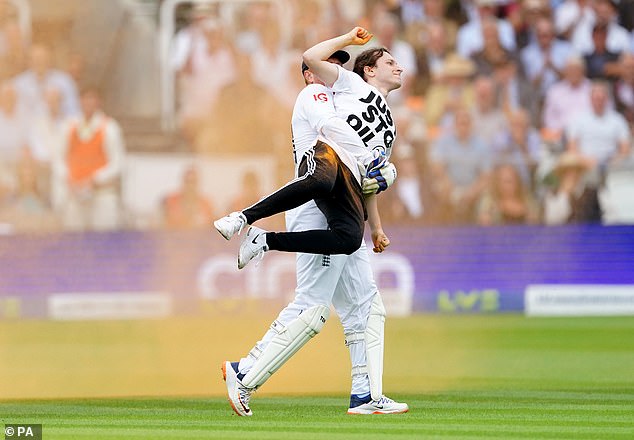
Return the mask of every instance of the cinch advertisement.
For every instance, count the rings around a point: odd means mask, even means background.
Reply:
[[[0,236],[0,319],[43,318],[66,320],[99,319],[135,319],[206,313],[246,313],[265,307],[279,308],[292,298],[295,284],[295,255],[271,251],[258,266],[250,265],[239,272],[236,267],[237,242],[224,242],[214,231],[168,232],[126,232],[73,234]],[[373,269],[389,313],[396,317],[418,312],[463,313],[520,312],[524,310],[524,296],[528,287],[534,285],[577,285],[614,286],[634,284],[634,226],[579,226],[575,227],[430,228],[393,228],[388,231],[393,244],[384,254],[372,256]]]

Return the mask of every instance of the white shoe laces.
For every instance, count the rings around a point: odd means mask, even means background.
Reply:
[[[249,403],[252,391],[254,391],[241,385],[238,385],[238,392],[239,398],[243,405],[248,408]]]
[[[394,400],[391,399],[386,396],[383,395],[381,398],[376,401],[375,402],[380,405],[381,404],[394,403]]]

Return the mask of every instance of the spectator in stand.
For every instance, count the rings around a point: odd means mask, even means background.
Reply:
[[[211,5],[203,4],[197,4],[193,6],[189,15],[189,23],[184,27],[176,32],[171,43],[170,52],[170,65],[177,73],[189,73],[194,66],[192,66],[195,57],[205,53],[207,43],[204,30],[205,26],[208,21],[213,22],[217,19],[216,14],[216,10]]]
[[[62,142],[64,123],[67,122],[62,113],[62,95],[59,89],[52,87],[48,87],[44,92],[44,97],[46,104],[45,111],[41,114],[31,117],[29,137],[29,145],[33,157],[42,167],[51,167],[52,157],[59,152],[59,147]]]
[[[42,44],[35,44],[30,48],[29,69],[14,78],[14,82],[20,101],[28,108],[31,115],[41,114],[46,111],[46,103],[44,93],[48,88],[56,88],[62,93],[62,103],[61,107],[64,117],[74,117],[80,115],[80,110],[77,87],[73,79],[65,72],[53,67],[51,50]]]
[[[273,151],[282,157],[286,157],[290,136],[288,124],[292,111],[283,105],[265,89],[258,85],[253,79],[250,56],[236,51],[235,58],[237,67],[236,72],[237,80],[221,90],[211,115],[197,137],[194,144],[196,152],[230,155],[249,153],[255,154]],[[281,182],[287,182],[288,170],[286,169],[278,177]],[[280,166],[286,166],[289,161],[279,160]],[[244,109],[247,102],[249,109]]]
[[[190,166],[185,169],[182,178],[181,186],[177,191],[166,196],[163,202],[164,225],[170,229],[189,229],[204,228],[209,226],[210,219],[215,218],[215,214],[212,203],[200,191],[198,172],[194,166]]]
[[[264,32],[264,28],[270,20],[276,10],[270,2],[254,2],[252,3],[246,3],[238,7],[238,13],[237,34],[234,41],[238,50],[244,53],[253,53],[260,49]]]
[[[447,35],[446,27],[441,23],[433,21],[427,24],[426,29],[425,43],[417,58],[419,74],[417,78],[418,87],[416,87],[415,92],[424,95],[431,84],[442,76],[445,61],[450,52],[450,47]]]
[[[460,27],[457,34],[456,47],[457,52],[464,57],[469,57],[483,49],[482,21],[488,17],[496,20],[499,33],[499,38],[502,45],[505,49],[512,51],[516,50],[515,36],[513,28],[507,20],[503,19],[498,19],[495,15],[497,4],[497,0],[475,0],[477,11],[476,17]]]
[[[220,20],[213,18],[213,14],[208,5],[199,5],[194,8],[194,13],[191,24],[177,33],[174,38],[172,49],[172,67],[176,72],[179,85],[180,104],[179,115],[181,129],[186,138],[192,140],[200,130],[205,118],[209,117],[220,90],[234,80],[236,75],[233,56],[225,40],[223,24]]]
[[[370,18],[373,14],[373,10],[376,10],[377,6],[382,7],[385,11],[389,11],[385,2],[369,2],[365,0],[329,0],[331,1],[321,2],[326,10],[325,17],[325,21],[333,26],[327,31],[330,26],[325,26],[320,29],[328,32],[324,33],[320,32],[320,38],[326,36],[332,35],[332,31],[336,31],[344,29],[349,29],[360,23],[368,23]],[[392,13],[397,14],[393,9]]]
[[[475,204],[487,184],[492,160],[492,152],[485,142],[478,137],[472,125],[471,113],[468,109],[460,108],[455,111],[454,119],[454,126],[433,144],[430,154],[432,168],[433,182],[434,203],[446,206],[445,210],[449,212],[449,220],[458,223],[473,223]]]
[[[481,139],[491,147],[496,137],[507,130],[508,122],[504,113],[497,100],[494,80],[488,76],[478,76],[474,82],[474,86],[475,104],[472,110],[472,120],[473,126],[477,128],[478,133]]]
[[[66,66],[64,70],[69,74],[74,81],[77,86],[81,89],[86,81],[85,77],[86,69],[86,61],[83,55],[77,52],[73,52],[75,53],[71,53],[66,61]]]
[[[229,211],[238,211],[246,206],[250,206],[260,200],[265,195],[266,195],[261,186],[260,179],[256,172],[249,170],[242,175],[241,188],[236,197],[231,202]]]
[[[229,205],[230,207],[228,211],[238,211],[257,202],[267,194],[262,187],[261,179],[255,171],[249,170],[244,173],[241,181],[241,185],[236,197],[231,200]],[[268,230],[284,229],[284,214],[281,213],[264,219],[258,220],[258,224],[264,225],[262,227]]]
[[[0,83],[0,165],[9,168],[18,161],[19,158],[28,147],[28,127],[29,123],[27,109],[19,104],[17,94],[14,85],[8,81]]]
[[[398,0],[399,6],[399,18],[401,23],[406,27],[411,24],[416,23],[423,23],[428,16],[427,12],[425,7],[427,3],[423,0]]]
[[[305,50],[306,47],[310,47],[320,41],[318,35],[320,26],[328,24],[324,17],[324,13],[321,2],[317,0],[292,0],[290,4],[293,16],[293,21],[291,43],[292,48],[296,50]]]
[[[490,182],[487,189],[479,200],[477,207],[477,224],[484,226],[518,224],[536,224],[540,218],[539,207],[529,190],[524,184],[517,169],[511,164],[500,164],[493,169]]]
[[[619,63],[619,78],[615,85],[615,98],[618,111],[622,113],[628,122],[631,128],[631,130],[634,129],[634,53],[623,53],[620,58]]]
[[[612,52],[607,49],[607,25],[598,23],[593,26],[592,33],[592,37],[594,50],[584,56],[586,68],[586,76],[591,79],[603,79],[613,81],[618,77],[619,69],[618,60],[620,54]]]
[[[0,214],[9,205],[11,201],[12,191],[15,185],[2,169],[2,165],[0,165]],[[5,233],[10,230],[10,225],[8,228],[6,223],[0,217],[0,233]]]
[[[473,54],[471,57],[475,64],[477,73],[483,75],[491,75],[494,69],[494,65],[503,59],[510,58],[514,58],[514,53],[506,49],[500,43],[496,18],[490,17],[482,19],[483,49]]]
[[[444,122],[450,118],[456,108],[461,107],[472,108],[474,101],[474,95],[473,86],[470,80],[475,71],[475,65],[468,59],[464,58],[454,53],[447,56],[443,68],[442,75],[433,82],[427,91],[424,101],[424,119],[432,131],[434,127],[440,127]]]
[[[291,48],[301,52],[315,44],[356,25],[361,22],[367,23],[366,0],[292,0],[285,3],[292,10],[292,25]],[[275,13],[271,18],[277,19],[279,15]]]
[[[592,30],[595,25],[604,25],[607,27],[606,46],[607,51],[620,54],[620,53],[631,50],[631,37],[629,32],[618,24],[617,19],[616,0],[594,0],[595,19],[590,22],[585,22],[576,27],[574,34],[571,37],[571,43],[577,52],[584,55],[594,51],[594,44],[592,38]]]
[[[394,191],[389,191],[382,193],[379,203],[381,207],[381,218],[385,223],[402,224],[419,224],[428,219],[430,214],[425,210],[428,199],[427,186],[423,180],[423,176],[427,176],[428,164],[426,142],[426,128],[422,117],[418,112],[407,107],[398,107],[393,109],[392,113],[400,140],[398,148],[394,150],[391,159],[394,163],[398,171],[398,185],[394,186]]]
[[[434,22],[442,24],[445,29],[447,37],[447,43],[450,49],[455,49],[458,27],[455,21],[449,19],[447,14],[448,2],[445,0],[423,0],[425,15],[425,20],[427,24]]]
[[[548,90],[545,101],[543,112],[543,127],[552,133],[559,135],[563,134],[563,131],[568,124],[575,116],[588,110],[591,108],[590,97],[591,81],[585,77],[585,64],[582,58],[575,56],[571,56],[565,62],[563,79],[555,84]]]
[[[602,215],[596,189],[587,185],[585,177],[588,171],[588,163],[576,153],[566,152],[560,156],[552,173],[555,181],[554,186],[545,194],[543,202],[543,222],[547,225],[559,225],[571,223],[595,223],[601,221]]]
[[[495,82],[495,88],[497,91],[497,99],[502,109],[507,116],[520,109],[524,109],[529,112],[531,125],[538,126],[542,124],[539,118],[539,101],[533,89],[525,78],[518,71],[520,65],[511,58],[503,58],[494,64],[492,76]]]
[[[634,0],[620,0],[618,3],[618,20],[619,24],[623,27],[629,32],[634,32]],[[632,48],[632,52],[634,52],[634,45]]]
[[[536,41],[531,43],[522,50],[520,54],[522,65],[527,78],[532,84],[541,97],[545,96],[548,89],[559,80],[562,70],[567,59],[572,55],[573,51],[571,46],[568,42],[560,40],[556,38],[552,20],[548,18],[539,18],[535,24],[535,29]]]
[[[408,144],[399,144],[399,148],[395,152],[391,159],[398,170],[398,183],[395,183],[392,191],[386,192],[379,201],[382,212],[381,217],[384,224],[392,223],[401,225],[406,224],[421,224],[425,214],[424,197],[422,185],[421,172],[414,148]]]
[[[18,24],[14,19],[4,24],[4,26],[0,25],[0,81],[14,77],[25,70],[27,66],[28,40],[24,35]]]
[[[518,109],[511,112],[509,116],[509,130],[500,132],[494,143],[495,159],[495,163],[500,164],[509,164],[513,166],[521,179],[523,187],[531,189],[534,189],[534,176],[540,157],[540,146],[541,140],[538,131],[531,125],[529,113],[523,109]]]
[[[566,127],[567,151],[579,154],[586,164],[592,174],[593,181],[591,183],[596,187],[601,183],[607,168],[627,159],[631,150],[631,135],[627,122],[623,116],[609,107],[609,88],[606,82],[594,82],[591,87],[590,95],[591,109],[576,115]]]
[[[31,117],[28,142],[31,155],[37,167],[38,181],[46,183],[41,185],[43,193],[51,203],[54,208],[59,208],[61,184],[55,177],[57,174],[52,171],[52,167],[58,163],[59,159],[54,159],[59,153],[61,147],[66,120],[61,113],[62,95],[58,89],[51,87],[44,92],[46,104],[45,112]]]
[[[263,30],[260,49],[251,54],[252,76],[256,84],[265,89],[283,105],[292,110],[298,93],[303,87],[303,83],[295,81],[297,74],[297,60],[301,58],[301,53],[295,50],[289,50],[281,39],[279,24],[276,20],[270,20]],[[267,72],[267,75],[262,75],[261,72]],[[272,82],[271,78],[276,78]]]
[[[122,224],[122,218],[120,204],[120,180],[124,161],[125,149],[122,133],[119,124],[112,117],[105,114],[101,109],[101,94],[95,87],[87,87],[81,91],[81,102],[82,114],[80,118],[71,120],[64,131],[57,165],[52,168],[59,173],[55,178],[64,183],[61,198],[61,216],[64,227],[71,230],[111,230],[119,228]]]
[[[17,184],[16,165],[21,155],[25,154],[28,142],[28,121],[26,113],[19,108],[17,102],[17,96],[13,85],[10,81],[0,82],[0,205],[5,198],[12,194],[15,189]]]
[[[411,5],[416,5],[418,13],[411,13],[412,8],[407,6],[403,3],[401,6],[401,19],[404,29],[404,33],[406,40],[412,44],[417,53],[429,46],[430,35],[430,26],[442,27],[444,43],[448,50],[454,50],[457,31],[457,24],[446,17],[446,10],[447,2],[444,0],[416,0],[407,2]]]
[[[594,0],[565,0],[559,7],[555,8],[554,13],[555,27],[557,35],[561,38],[570,41],[579,28],[589,27],[593,26],[595,19],[595,13],[592,4]]]
[[[535,25],[539,18],[552,18],[551,3],[547,0],[522,0],[517,3],[511,2],[508,7],[508,14],[507,18],[514,28],[516,39],[516,44],[519,51],[528,45],[536,41],[535,30]]]
[[[30,155],[28,151],[24,150],[16,165],[17,185],[9,200],[0,208],[0,223],[11,225],[11,231],[16,232],[42,232],[55,230],[59,228],[59,222],[54,214],[38,180],[38,164]]]
[[[387,48],[390,53],[403,69],[401,77],[402,81],[401,87],[390,94],[390,101],[394,103],[402,102],[411,95],[415,78],[417,77],[418,70],[415,51],[411,44],[404,40],[400,39],[398,35],[399,29],[399,23],[397,17],[390,13],[383,12],[374,17],[374,22],[373,27],[374,37],[380,46]]]

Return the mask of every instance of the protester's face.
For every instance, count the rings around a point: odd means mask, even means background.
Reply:
[[[373,67],[375,74],[375,80],[381,85],[385,86],[388,91],[398,89],[402,84],[402,80],[401,75],[403,70],[398,63],[392,56],[391,54],[384,52],[382,56],[376,61],[376,65]]]

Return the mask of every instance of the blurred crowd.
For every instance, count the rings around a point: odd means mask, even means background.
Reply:
[[[271,154],[277,159],[276,180],[281,184],[292,176],[290,118],[295,97],[304,85],[300,72],[301,54],[307,47],[362,25],[375,35],[369,44],[387,47],[403,68],[403,88],[388,97],[399,131],[392,158],[399,172],[396,184],[379,199],[384,224],[463,225],[603,223],[612,202],[607,195],[611,175],[617,171],[631,175],[626,191],[634,198],[634,160],[632,153],[634,118],[634,0],[290,0],[181,4],[176,10],[177,24],[167,62],[175,75],[178,131],[195,155],[221,156]],[[103,230],[130,227],[121,199],[121,179],[126,158],[125,135],[115,115],[106,114],[101,105],[105,91],[86,83],[70,61],[64,66],[54,63],[53,49],[22,34],[7,2],[0,1],[0,227],[12,230]],[[180,189],[161,198],[162,227],[172,228],[208,227],[212,217],[226,214],[201,186],[195,166],[184,170]],[[264,195],[253,188],[240,199],[244,207]],[[244,187],[256,188],[255,174],[242,176]]]

